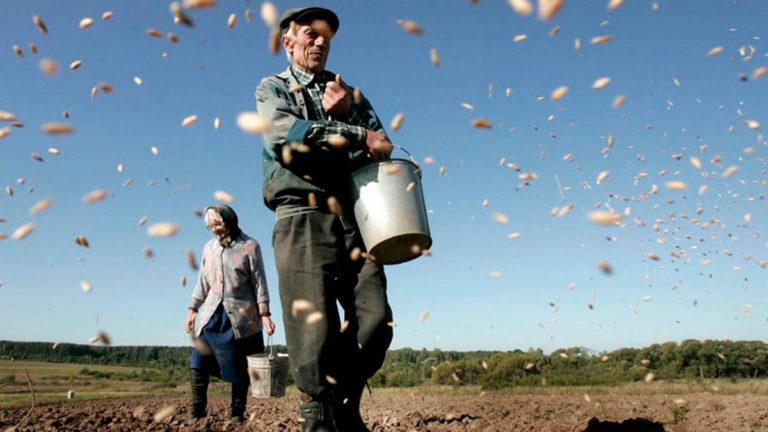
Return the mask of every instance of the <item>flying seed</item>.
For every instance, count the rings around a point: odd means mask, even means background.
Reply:
[[[194,124],[198,121],[198,116],[196,115],[191,115],[189,116],[184,118],[181,124],[182,127],[187,127]]]
[[[39,16],[35,15],[34,17],[33,15],[33,22],[37,27],[40,31],[41,33],[46,34],[48,33],[48,29],[43,21]]]
[[[73,133],[74,131],[73,127],[69,125],[60,123],[46,123],[41,126],[41,130],[45,133],[51,135],[64,135]]]
[[[107,192],[100,190],[95,190],[90,192],[83,197],[83,203],[89,204],[105,200],[108,196]]]
[[[440,57],[437,49],[432,48],[434,49],[430,49],[430,58],[431,62],[434,66],[439,67],[440,65]]]
[[[296,318],[301,314],[309,311],[314,310],[314,305],[309,301],[305,299],[297,299],[292,302],[291,311],[293,317]]]
[[[722,53],[723,51],[723,47],[719,46],[717,46],[712,48],[705,54],[709,57],[714,57]]]
[[[524,34],[520,34],[515,36],[514,35],[513,41],[514,43],[518,43],[523,41],[527,39],[528,36]]]
[[[613,41],[614,37],[610,35],[599,35],[601,36],[596,36],[590,39],[590,43],[593,45],[597,45],[611,43],[609,42]]]
[[[318,311],[313,311],[315,312],[309,313],[305,319],[305,323],[309,325],[315,324],[323,319],[323,313]]]
[[[594,81],[592,85],[592,88],[599,91],[606,87],[611,81],[612,80],[608,77],[601,77]]]
[[[178,233],[180,229],[179,225],[165,222],[151,224],[147,229],[147,234],[151,237],[169,237],[173,236]]]
[[[612,11],[617,9],[623,5],[624,4],[624,0],[609,0],[608,5],[607,4],[608,9]]]
[[[678,191],[683,191],[687,189],[687,184],[681,181],[669,181],[665,183],[665,187],[669,190]]]
[[[49,198],[45,198],[47,199],[40,200],[29,209],[29,213],[32,215],[37,215],[49,209],[53,204],[53,200]]]
[[[142,79],[140,77],[136,76],[134,76],[133,79],[134,83],[138,86],[141,86],[143,83]]]
[[[219,117],[215,117],[214,120],[214,127],[216,130],[220,129],[221,125],[221,121]]]
[[[419,319],[420,322],[425,322],[429,317],[429,311],[425,311],[420,314]]]
[[[274,4],[268,1],[262,3],[260,11],[261,17],[263,21],[267,27],[272,28],[278,26],[279,22],[279,16],[278,11]]]
[[[624,103],[626,99],[626,95],[617,95],[614,99],[612,103],[612,108],[616,109],[617,108],[621,107]]]
[[[337,199],[333,196],[329,196],[327,200],[327,204],[329,211],[333,214],[337,216],[341,216],[343,212],[342,209],[341,205]]]
[[[472,121],[472,126],[479,129],[491,129],[492,127],[491,123],[488,120],[481,118]]]
[[[71,70],[75,70],[79,68],[82,64],[83,62],[80,60],[76,60],[71,63],[69,67]]]
[[[701,169],[701,162],[698,158],[694,156],[689,159],[690,164],[695,168],[697,169]]]
[[[419,36],[423,35],[424,33],[423,29],[415,22],[411,20],[399,20],[395,23],[402,29],[408,33]]]
[[[739,171],[739,167],[734,165],[733,166],[729,166],[722,174],[723,179],[724,178],[728,178],[732,176],[734,174]]]
[[[509,220],[508,216],[502,213],[494,213],[492,216],[495,223],[504,225],[508,224]]]
[[[45,58],[39,61],[39,68],[44,75],[51,76],[56,75],[58,71],[58,66],[56,62],[51,59]]]
[[[178,44],[180,42],[180,38],[175,33],[171,32],[170,31],[167,35],[168,40],[172,43],[174,44]]]
[[[80,20],[79,25],[80,29],[85,29],[90,27],[94,24],[94,20],[91,18],[87,17]]]
[[[34,223],[28,223],[18,228],[12,233],[11,237],[16,241],[21,241],[34,231],[35,227]]]
[[[4,128],[0,128],[0,140],[9,136],[11,132],[11,128],[9,127],[2,127]]]
[[[185,254],[186,255],[186,259],[188,264],[193,271],[197,271],[198,269],[198,264],[195,257],[194,253],[190,250],[187,250]]]
[[[749,129],[754,130],[759,130],[760,128],[760,124],[758,121],[754,120],[747,120],[746,119],[745,124]]]
[[[415,182],[410,182],[406,187],[406,191],[409,192],[413,190],[415,188],[416,184]]]
[[[394,116],[394,117],[391,122],[390,127],[393,132],[394,132],[398,131],[401,127],[403,123],[404,119],[404,115],[403,113],[399,113]]]
[[[110,20],[113,16],[113,12],[109,11],[107,11],[102,14],[102,18],[105,22],[106,21]]]
[[[608,262],[604,261],[600,261],[597,266],[599,270],[603,272],[606,275],[611,275],[613,271],[612,268]]]
[[[617,213],[602,211],[594,211],[587,214],[587,219],[592,222],[599,225],[607,226],[616,224],[622,220],[623,216]]]
[[[24,53],[22,49],[22,48],[17,45],[13,45],[12,49],[14,53],[18,56],[22,58],[24,58]]]
[[[172,417],[176,412],[176,405],[170,405],[165,407],[164,407],[159,410],[154,414],[153,418],[156,423],[160,423],[164,422]]]
[[[89,243],[87,239],[83,236],[76,236],[74,240],[77,245],[88,248],[89,247]]]
[[[163,35],[159,30],[152,28],[150,28],[146,30],[146,33],[150,36],[160,39],[164,38],[163,37]]]
[[[530,0],[508,0],[509,4],[516,13],[522,16],[530,16],[533,12],[533,6]]]
[[[569,87],[565,86],[561,86],[556,89],[551,93],[550,98],[551,100],[556,102],[559,101],[565,97],[568,92],[569,88]]]
[[[86,280],[82,280],[80,284],[82,291],[87,294],[91,292],[91,287],[90,283]]]
[[[235,27],[237,18],[236,14],[232,13],[229,17],[227,21],[227,26],[229,29],[233,29]]]
[[[566,1],[562,0],[538,0],[539,17],[541,20],[548,21],[552,20],[561,9]]]
[[[271,126],[269,120],[268,120],[255,112],[241,112],[237,118],[237,123],[238,127],[245,132],[252,134],[262,134],[269,130]]]
[[[183,0],[182,4],[185,8],[190,9],[195,9],[210,8],[216,5],[216,0]]]
[[[230,194],[222,190],[216,190],[213,195],[214,199],[220,202],[222,202],[226,204],[230,204],[234,201],[234,197]]]

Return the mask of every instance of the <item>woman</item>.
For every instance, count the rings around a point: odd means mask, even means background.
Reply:
[[[264,352],[262,328],[271,336],[275,330],[269,309],[269,296],[259,243],[240,230],[236,213],[228,205],[216,205],[205,210],[205,223],[214,236],[203,248],[200,270],[185,323],[186,331],[193,334],[196,346],[191,355],[192,383],[192,409],[189,420],[194,420],[204,417],[206,413],[208,384],[211,375],[232,383],[231,408],[231,422],[243,422],[249,384],[247,356]]]

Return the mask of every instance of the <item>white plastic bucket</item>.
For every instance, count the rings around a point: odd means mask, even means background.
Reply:
[[[421,170],[414,162],[404,159],[389,159],[370,163],[352,173],[352,198],[354,206],[354,215],[368,253],[380,264],[397,264],[417,258],[432,245],[421,181]]]
[[[288,354],[278,353],[274,353],[274,348],[269,337],[269,353],[247,356],[248,369],[251,385],[251,393],[254,398],[278,398],[284,396],[287,383],[287,379],[289,370],[289,358]]]

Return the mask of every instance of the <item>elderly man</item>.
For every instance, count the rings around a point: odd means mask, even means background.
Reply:
[[[353,216],[349,193],[351,172],[363,163],[389,157],[392,147],[374,110],[362,94],[346,85],[340,76],[325,69],[333,37],[340,26],[338,16],[327,8],[309,7],[287,10],[281,19],[282,43],[291,65],[285,72],[263,78],[256,91],[258,113],[271,121],[272,129],[264,135],[264,203],[277,214],[273,237],[284,323],[294,379],[303,394],[300,409],[304,431],[368,431],[358,409],[366,382],[381,366],[392,339],[392,313],[387,299],[384,267],[364,257],[364,247]],[[343,322],[339,315],[337,301],[344,310]]]

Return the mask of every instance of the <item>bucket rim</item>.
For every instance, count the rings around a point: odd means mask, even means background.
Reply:
[[[359,172],[370,167],[374,165],[379,165],[387,163],[396,162],[404,162],[413,166],[417,169],[421,171],[421,166],[411,160],[402,158],[395,158],[391,159],[378,160],[369,162],[362,166],[352,171],[351,175],[354,176]]]

